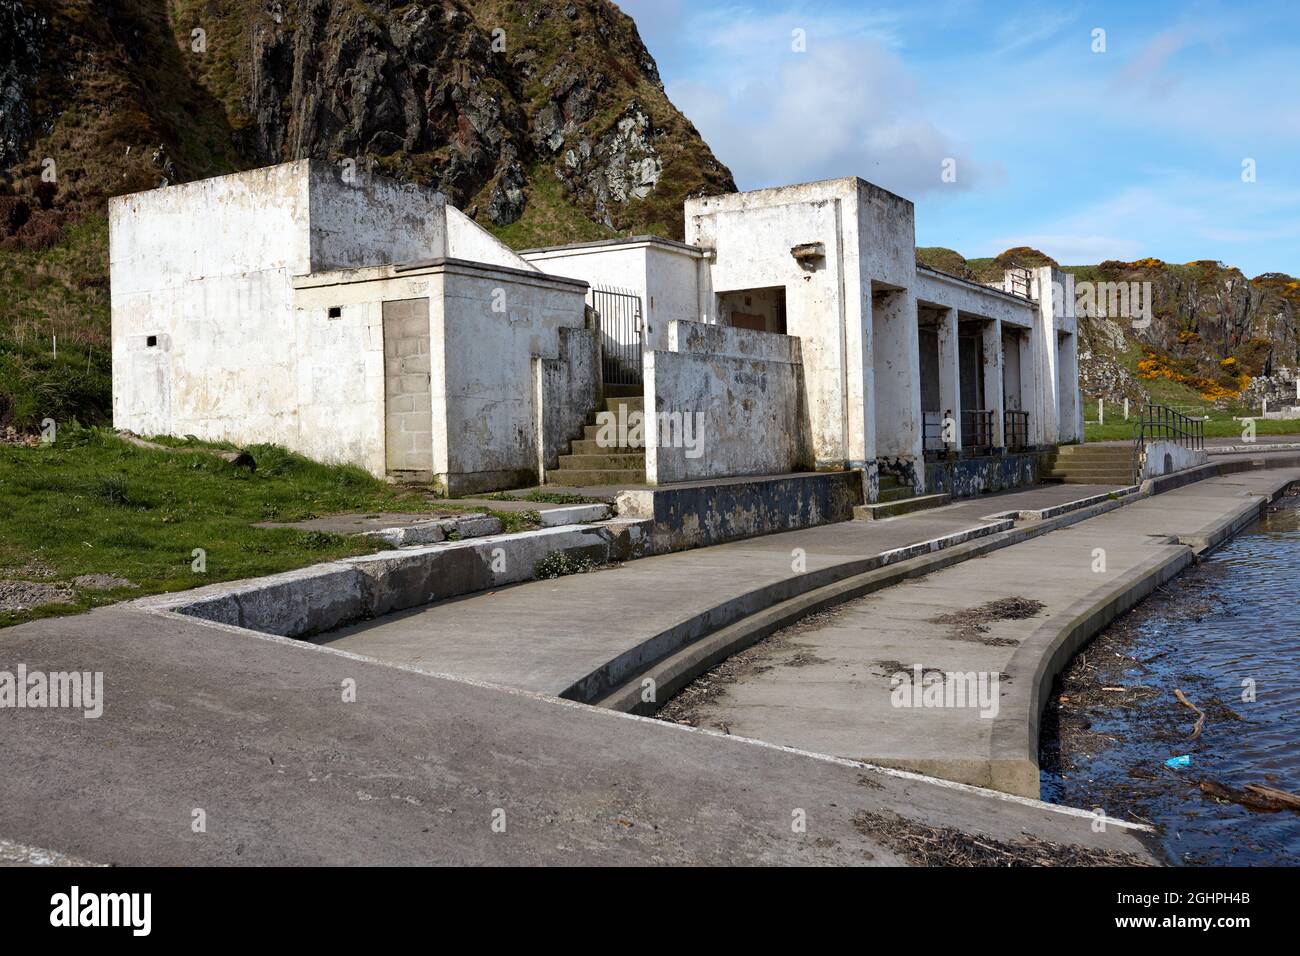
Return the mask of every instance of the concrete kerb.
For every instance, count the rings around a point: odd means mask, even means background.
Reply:
[[[582,697],[608,680],[609,665],[604,665],[565,691],[563,696],[642,714],[652,714],[672,696],[662,693],[665,687],[675,692],[709,668],[781,628],[797,622],[800,618],[912,577],[921,576],[1120,508],[1129,502],[1129,498],[1102,496],[1101,502],[1016,528],[1012,517],[1003,516],[984,519],[990,524],[882,554],[869,561],[855,561],[822,569],[821,576],[834,575],[834,580],[819,584],[810,573],[789,580],[805,584],[789,596],[737,620],[709,635],[705,640],[678,647],[656,661],[649,653],[636,653],[653,642],[656,647],[671,645],[671,635],[679,633],[680,624],[615,659],[621,663],[637,656],[646,661],[641,671],[624,678],[623,686],[597,692],[599,697]],[[654,680],[655,702],[642,701],[642,680]],[[748,600],[762,592],[755,591],[743,597]]]
[[[739,746],[753,746],[797,755],[822,762],[864,770],[937,788],[975,794],[991,800],[1015,804],[1056,814],[1090,820],[1096,815],[1089,811],[900,769],[699,727],[665,723],[654,718],[606,708],[592,708],[597,713],[606,714],[609,718],[637,721],[653,721],[657,727],[669,727],[679,732],[720,738]],[[328,654],[359,662],[491,690],[499,693],[539,700],[555,706],[588,708],[589,705],[523,689],[401,663],[379,660],[345,650],[218,622],[209,622],[210,626],[250,639],[286,644],[307,652]],[[1154,828],[1144,824],[1117,820],[1107,820],[1116,827],[1141,832],[1154,832]],[[174,612],[157,608],[144,608],[144,613],[165,616]]]
[[[648,537],[648,521],[615,519],[590,525],[569,525],[519,533],[487,536],[429,546],[364,555],[261,578],[215,584],[188,591],[139,599],[131,604],[146,610],[169,612],[285,637],[305,637],[357,621],[479,590],[484,590],[533,579],[537,563],[555,552],[599,563],[627,560],[643,555]]]
[[[611,706],[600,700],[635,676],[637,688],[624,687],[612,695],[616,700],[630,694],[639,700],[639,681],[647,671],[669,663],[682,647],[694,647],[704,637],[728,632],[733,625],[746,632],[747,626],[768,618],[774,608],[785,606],[805,595],[835,587],[846,578],[855,579],[883,568],[904,564],[920,556],[942,552],[970,541],[1008,531],[1014,526],[1012,520],[1002,520],[899,548],[790,577],[731,598],[656,634],[605,663],[568,687],[559,695],[565,699]],[[692,679],[706,667],[693,669],[683,683]],[[748,645],[742,644],[725,653],[724,657]],[[653,713],[657,706],[646,711],[637,709],[637,713]],[[812,612],[791,610],[801,616]]]
[[[435,544],[452,539],[452,534],[462,539],[498,534],[503,530],[500,518],[483,514],[472,514],[458,517],[434,519],[404,526],[381,529],[362,533],[362,537],[375,538],[395,548]],[[573,522],[566,521],[557,523],[567,524]]]
[[[724,605],[652,637],[572,685],[561,696],[648,716],[695,678],[728,657],[804,617],[910,578],[921,576],[1109,512],[1190,482],[1168,482],[1175,474],[1103,494],[1091,496],[1046,509],[994,514],[983,519],[991,523],[976,534],[965,532],[899,550],[893,561],[880,561],[872,567],[859,567],[865,562],[851,562],[822,570],[820,574],[836,578],[826,584],[809,581],[795,592],[746,615],[719,611]],[[1244,503],[1234,514],[1203,535],[1185,542],[1192,558],[1232,536],[1256,519],[1264,502],[1256,495],[1254,504]],[[702,618],[730,619],[710,631],[682,640]],[[1220,464],[1198,467],[1196,481],[1222,474]],[[735,600],[748,607],[772,587],[741,596]],[[1275,498],[1290,482],[1281,478],[1271,497]],[[653,682],[652,700],[646,700],[646,680]],[[1031,523],[1021,527],[1012,527],[1017,518]],[[1079,646],[1096,633],[1095,629],[1074,646]],[[1229,473],[1251,469],[1233,467]]]
[[[532,579],[536,563],[553,552],[600,562],[628,560],[651,554],[652,518],[617,518],[586,525],[567,525],[508,535],[493,535],[350,558],[262,578],[223,583],[177,593],[142,598],[133,603],[146,609],[161,610],[289,637],[305,637],[357,621],[459,595]],[[603,696],[636,671],[671,654],[686,643],[775,604],[874,569],[956,545],[975,536],[1013,534],[998,523],[1018,518],[1037,522],[1045,531],[1064,526],[1060,521],[1071,514],[1079,521],[1134,500],[1211,476],[1265,467],[1264,461],[1224,461],[1144,482],[1140,493],[1128,489],[1034,512],[1019,512],[989,517],[986,525],[863,560],[847,562],[736,598],[663,632],[570,687],[573,699],[590,700]],[[577,510],[601,506],[577,506]]]
[[[1002,708],[995,718],[987,762],[991,788],[1037,799],[1040,794],[1040,772],[1037,758],[1041,713],[1054,681],[1075,653],[1100,631],[1196,560],[1193,549],[1185,545],[1169,544],[1159,554],[1100,594],[1092,594],[1071,605],[1064,616],[1042,624],[1016,649],[1006,669],[1012,674],[1030,673],[1028,710]]]

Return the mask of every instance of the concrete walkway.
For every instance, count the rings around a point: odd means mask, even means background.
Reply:
[[[616,568],[551,580],[535,581],[457,598],[354,625],[316,638],[318,643],[381,660],[557,696],[591,698],[575,689],[611,661],[629,653],[655,654],[648,642],[661,635],[664,642],[679,641],[685,633],[704,633],[766,606],[763,589],[797,585],[796,579],[821,571],[858,565],[888,551],[960,532],[987,528],[986,516],[1013,510],[1041,509],[1114,490],[1109,486],[1049,485],[1022,491],[986,496],[890,520],[845,522],[634,561]]]
[[[1036,797],[1039,792],[1037,725],[1043,696],[1050,692],[1051,680],[1079,645],[1195,558],[1256,518],[1263,503],[1300,477],[1300,468],[1237,473],[1192,484],[841,605],[820,621],[789,628],[745,653],[743,660],[719,677],[711,695],[688,711],[692,722],[780,744],[815,750]],[[922,697],[913,685],[939,684],[945,674],[987,675],[998,679],[994,694],[982,701],[971,693],[964,702]]]
[[[1024,860],[1097,863],[1087,850],[1151,859],[1132,831],[1116,825],[1096,834],[1092,816],[616,713],[371,663],[304,643],[119,607],[0,630],[0,670],[102,672],[103,714],[91,720],[74,708],[0,709],[5,771],[0,776],[0,863],[78,860],[121,865],[800,864],[872,865],[925,862],[901,851],[890,833],[904,826],[938,827],[1023,851]],[[195,833],[196,811],[203,811],[204,828]]]

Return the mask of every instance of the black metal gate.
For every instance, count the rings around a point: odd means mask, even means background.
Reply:
[[[609,287],[593,286],[591,290],[592,306],[597,313],[602,347],[602,376],[605,385],[641,385],[643,380],[642,369],[642,355],[644,348],[644,331],[641,308],[641,298],[638,293]]]

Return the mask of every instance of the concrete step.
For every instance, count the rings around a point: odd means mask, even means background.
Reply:
[[[617,471],[638,470],[645,471],[645,452],[618,453],[606,450],[600,453],[588,454],[572,454],[559,456],[559,468],[563,470],[589,471],[594,470],[613,470]]]
[[[601,426],[594,424],[588,424],[584,426],[584,432],[582,441],[596,442],[600,434]],[[617,440],[618,436],[616,428],[609,430],[609,436]],[[627,429],[629,433],[633,430],[630,422]],[[644,448],[644,444],[633,446],[639,449]]]
[[[911,487],[903,487],[896,484],[892,486],[887,486],[881,485],[878,492],[878,502],[892,502],[906,499],[914,496],[915,492]]]
[[[645,450],[643,446],[612,446],[602,445],[593,438],[589,439],[576,440],[571,443],[571,453],[577,455],[604,454],[638,454],[644,457]]]
[[[1082,470],[1072,469],[1067,471],[1055,470],[1047,473],[1044,477],[1050,480],[1064,481],[1068,483],[1128,486],[1134,483],[1131,471],[1126,470],[1122,471]]]
[[[1113,452],[1109,451],[1066,454],[1057,454],[1056,460],[1062,462],[1082,462],[1131,460],[1133,456],[1131,449]]]
[[[898,516],[947,504],[951,501],[951,495],[945,493],[910,497],[896,501],[854,506],[854,520],[876,520]]]
[[[882,489],[886,488],[899,487],[900,485],[898,476],[891,474],[879,474],[878,479],[878,486]]]
[[[643,397],[643,385],[604,385],[604,391],[606,398],[621,397]]]
[[[1064,477],[1050,477],[1044,480],[1052,481],[1057,483],[1091,485],[1110,485],[1118,487],[1126,487],[1134,484],[1131,475],[1127,474],[1123,476],[1087,476],[1071,475]]]
[[[613,486],[644,485],[646,481],[645,470],[559,470],[547,471],[546,478],[548,484],[568,486]]]
[[[1114,457],[1131,456],[1133,451],[1132,446],[1065,446],[1057,450],[1057,456],[1064,458],[1087,457]]]
[[[628,412],[635,411],[642,411],[644,407],[644,397],[640,395],[625,397],[607,397],[605,401],[605,410],[617,413],[621,406],[626,408]]]
[[[1047,472],[1070,473],[1089,473],[1094,472],[1117,473],[1131,473],[1132,467],[1131,462],[1117,462],[1111,463],[1064,464],[1058,463],[1046,469]]]
[[[1132,473],[1132,462],[1117,462],[1115,463],[1103,463],[1069,464],[1058,463],[1046,470],[1050,472],[1071,473],[1090,473],[1094,472],[1117,473]]]

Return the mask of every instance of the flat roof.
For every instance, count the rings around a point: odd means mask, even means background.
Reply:
[[[1001,296],[1019,304],[1032,306],[1035,300],[972,280],[952,275],[937,269],[917,263],[917,272],[926,272],[938,278],[971,287],[974,290]]]
[[[651,235],[638,236],[532,248],[519,251],[515,254],[526,257],[531,254],[537,254],[578,250],[593,250],[597,249],[648,244],[666,247],[674,251],[705,255],[708,250],[679,241]]]

